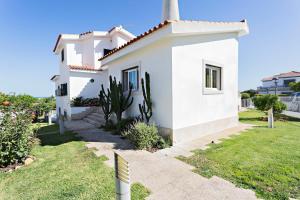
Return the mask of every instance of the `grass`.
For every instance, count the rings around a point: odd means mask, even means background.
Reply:
[[[287,121],[276,121],[274,130],[267,128],[267,122],[261,121],[261,119],[265,114],[254,110],[240,113],[240,121],[246,123],[250,123],[258,126],[242,134],[223,141],[221,144],[211,144],[210,148],[206,150],[197,150],[193,156],[187,158],[183,157],[178,158],[196,167],[195,172],[207,177],[211,177],[215,175],[223,178],[232,182],[238,186],[254,190],[259,198],[270,199],[279,199],[300,198],[300,121],[292,118]]]
[[[115,193],[114,170],[104,164],[105,157],[97,158],[92,151],[85,147],[85,142],[80,141],[73,133],[69,132],[62,136],[52,132],[58,129],[55,125],[48,127],[44,124],[40,130],[38,137],[41,142],[33,147],[32,154],[37,159],[30,165],[17,170],[11,173],[0,173],[0,200],[33,200],[37,199],[46,200],[69,199],[83,200],[88,199],[102,199],[106,200],[115,199]],[[132,199],[138,200],[146,198],[150,194],[141,184],[132,184]]]

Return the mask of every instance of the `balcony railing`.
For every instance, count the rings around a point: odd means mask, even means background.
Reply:
[[[290,87],[286,86],[280,86],[274,87],[276,86],[272,86],[270,87],[259,87],[257,88],[258,92],[262,92],[275,91],[275,90],[279,92],[285,92],[292,93],[292,89],[291,91]]]

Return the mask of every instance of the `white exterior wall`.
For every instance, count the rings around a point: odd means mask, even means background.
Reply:
[[[159,126],[166,128],[172,128],[172,96],[171,57],[171,52],[170,41],[165,40],[161,40],[145,48],[141,49],[133,54],[129,54],[108,64],[108,75],[110,75],[117,78],[117,80],[122,81],[122,70],[124,70],[139,65],[139,77],[144,77],[146,71],[150,74],[151,84],[151,92],[153,104],[153,115],[152,120]],[[143,102],[143,98],[141,86],[141,83],[139,83],[139,91],[133,92],[134,101],[133,105],[128,109],[127,114],[129,116],[138,116],[139,114],[138,104]]]
[[[83,61],[83,52],[84,50],[81,42],[79,41],[75,41],[77,42],[68,43],[66,44],[65,53],[66,64],[68,65],[72,65],[81,66]]]
[[[209,133],[211,128],[221,128],[225,129],[237,125],[238,119],[238,42],[236,34],[220,34],[216,35],[179,37],[174,38],[172,52],[173,57],[172,64],[173,66],[172,70],[173,84],[172,88],[173,92],[173,131],[179,130],[178,141],[183,140],[182,137],[187,137],[190,139],[196,138]],[[222,92],[217,94],[204,94],[204,61],[210,61],[214,64],[219,64],[222,68]],[[218,127],[218,123],[215,123],[214,127],[207,126],[206,128],[197,130],[197,126],[203,124],[208,124],[213,121],[219,120],[228,120],[228,123],[223,127]],[[189,127],[195,127],[191,130],[194,132],[189,135],[187,130],[179,131]],[[186,136],[181,134],[187,134]]]
[[[102,57],[104,54],[104,49],[112,49],[113,47],[109,37],[105,38],[102,38],[96,39],[94,41],[93,47],[94,45],[94,55],[95,53],[94,60],[94,65],[92,65],[96,67],[96,69],[99,69],[102,63],[97,60]]]
[[[71,100],[76,97],[80,96],[84,98],[94,98],[98,97],[100,91],[100,87],[103,82],[106,82],[106,77],[103,73],[99,72],[100,73],[95,73],[77,72],[71,71],[70,74],[70,98]],[[95,79],[93,83],[90,82],[91,79]]]
[[[70,101],[69,102],[70,96],[70,81],[69,76],[70,78],[70,73],[68,67],[67,68],[68,59],[69,59],[66,55],[68,55],[68,47],[67,49],[65,44],[60,50],[59,52],[61,52],[62,48],[64,48],[65,56],[65,58],[64,62],[61,62],[61,54],[59,54],[59,72],[60,76],[56,83],[56,90],[59,84],[60,85],[66,83],[67,83],[68,87],[68,95],[66,96],[57,96],[56,98],[57,114],[59,114],[59,108],[61,108],[61,114],[64,114],[64,111],[66,111],[69,118],[71,116],[71,112]]]

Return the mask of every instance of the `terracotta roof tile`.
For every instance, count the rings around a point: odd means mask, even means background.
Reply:
[[[145,37],[158,30],[171,23],[171,21],[166,21],[162,23],[161,23],[158,25],[152,28],[140,35],[126,43],[118,48],[113,49],[112,51],[99,59],[98,60],[100,61],[119,51],[124,48],[136,42]]]
[[[177,20],[173,20],[173,21],[168,20],[152,28],[140,35],[126,43],[120,47],[118,48],[116,48],[109,53],[105,55],[99,59],[98,59],[99,61],[103,60],[108,57],[126,47],[136,42],[150,34],[173,22],[177,22]],[[202,22],[216,24],[232,24],[245,23],[248,21],[244,20],[243,20],[239,22],[218,22],[202,21],[184,20],[178,20],[178,22],[193,22],[193,23],[197,22],[201,23]]]
[[[76,70],[89,71],[93,71],[97,72],[98,71],[103,71],[99,69],[95,69],[95,67],[91,66],[81,66],[69,65],[69,68],[72,70]]]
[[[283,73],[269,77],[263,78],[262,81],[270,81],[274,78],[283,78],[296,77],[300,77],[300,72],[294,71],[290,71],[292,72]]]
[[[78,35],[82,36],[92,33],[92,31],[89,31],[81,33]]]

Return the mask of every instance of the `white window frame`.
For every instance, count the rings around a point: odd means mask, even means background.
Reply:
[[[140,67],[138,66],[134,66],[136,67],[132,67],[127,69],[122,70],[122,79],[125,77],[123,77],[123,73],[125,73],[126,71],[127,75],[127,79],[128,89],[123,92],[126,92],[124,93],[129,92],[130,81],[129,78],[129,73],[132,72],[136,71],[137,73],[137,82],[136,84],[137,88],[133,88],[132,91],[135,92],[139,91],[139,85],[140,73],[139,75],[140,71]],[[122,84],[123,82],[124,84],[124,80],[122,80]]]
[[[223,65],[215,62],[211,61],[204,60],[203,63],[203,85],[203,94],[207,95],[216,94],[223,94],[224,82],[224,69]],[[206,70],[207,68],[211,70],[217,70],[217,88],[213,88],[212,85],[213,85],[212,74],[211,77],[211,87],[206,87]]]

